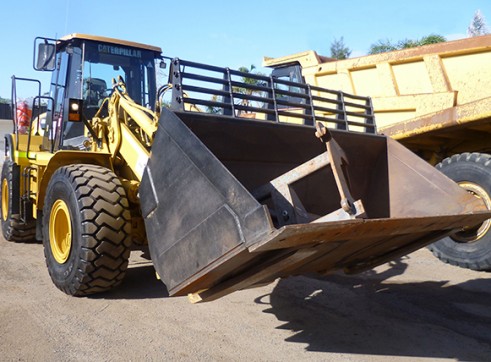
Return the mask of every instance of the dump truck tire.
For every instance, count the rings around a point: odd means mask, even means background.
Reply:
[[[491,218],[477,227],[469,230],[465,230],[443,239],[429,246],[434,255],[443,261],[450,264],[474,270],[483,271],[491,271]],[[491,156],[486,154],[474,153],[464,153],[451,156],[440,163],[436,167],[447,176],[478,197],[482,199],[488,209],[491,209]]]
[[[53,175],[47,188],[43,212],[43,238],[45,258],[49,273],[55,285],[66,294],[80,296],[106,291],[120,284],[126,272],[131,244],[131,219],[128,202],[125,191],[116,175],[107,168],[92,165],[77,164],[59,168]]]
[[[2,211],[1,218],[2,233],[4,238],[8,241],[25,242],[35,241],[36,228],[35,221],[25,223],[21,221],[19,211],[19,203],[15,204],[13,203],[19,200],[19,186],[20,186],[18,166],[10,159],[6,159],[4,162],[2,167],[1,178],[2,201],[1,206]]]

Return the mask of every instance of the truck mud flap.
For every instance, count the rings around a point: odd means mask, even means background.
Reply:
[[[491,216],[479,200],[392,139],[381,136],[317,128],[317,135],[321,142],[314,136],[315,129],[309,126],[284,124],[164,110],[161,115],[150,158],[144,173],[139,193],[153,265],[172,296],[192,294],[196,301],[213,300],[234,291],[273,281],[277,278],[312,272],[324,274],[337,270],[356,272],[368,269],[415,250],[462,228],[477,225]]]

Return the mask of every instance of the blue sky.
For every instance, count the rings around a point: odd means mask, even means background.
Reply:
[[[160,46],[165,55],[207,63],[236,68],[253,64],[260,67],[263,56],[280,56],[311,49],[328,56],[331,42],[342,36],[346,45],[352,50],[352,56],[365,55],[370,45],[380,39],[389,39],[395,42],[407,38],[415,39],[433,33],[443,35],[450,39],[465,37],[467,28],[476,10],[480,9],[491,28],[491,0],[454,0],[372,1],[352,0],[348,2],[321,0],[232,1],[208,0],[166,1],[54,0],[44,2],[26,0],[21,3],[7,1],[2,4],[0,74],[0,97],[10,98],[11,75],[41,79],[44,91],[48,91],[49,76],[32,70],[33,41],[36,36],[57,37],[76,32],[119,38]]]

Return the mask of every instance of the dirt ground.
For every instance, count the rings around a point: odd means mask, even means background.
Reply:
[[[237,292],[213,302],[193,305],[185,297],[169,298],[163,284],[155,278],[153,267],[136,252],[132,254],[129,271],[123,285],[108,293],[94,297],[76,298],[65,295],[53,286],[46,268],[41,244],[13,243],[0,239],[0,361],[7,361],[127,361],[156,360],[242,361],[397,361],[434,360],[491,361],[491,274],[475,272],[442,264],[425,249],[360,275],[350,276],[338,274],[327,277],[294,277],[278,281],[268,286]]]
[[[76,298],[65,295],[52,285],[45,266],[42,245],[13,243],[0,240],[0,361],[30,361],[144,360],[291,361],[305,360],[320,361],[397,361],[421,359],[445,359],[469,361],[489,361],[491,357],[491,284],[489,274],[469,271],[442,264],[425,249],[369,272],[354,276],[336,275],[321,278],[295,277],[279,281],[269,286],[237,292],[214,302],[192,306],[185,297],[169,298],[163,284],[155,279],[153,267],[135,252],[124,284],[110,293],[88,298]]]

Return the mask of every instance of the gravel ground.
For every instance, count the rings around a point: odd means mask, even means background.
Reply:
[[[320,278],[294,277],[278,281],[268,286],[237,292],[213,302],[195,305],[189,303],[187,298],[169,298],[163,284],[155,279],[153,267],[136,252],[132,255],[130,268],[123,285],[109,293],[89,298],[76,298],[65,295],[52,285],[45,266],[42,244],[9,243],[1,239],[0,247],[0,360],[13,361],[161,360],[273,361],[298,360],[327,361],[398,361],[436,358],[469,361],[489,361],[491,357],[491,282],[488,274],[459,269],[439,262],[426,249],[357,276],[335,275]]]
[[[55,288],[51,282],[44,261],[42,244],[8,243],[0,237],[0,361],[131,361],[152,360],[231,361],[391,361],[438,360],[491,361],[491,275],[453,267],[439,262],[425,249],[365,273],[353,276],[337,274],[326,277],[294,277],[278,281],[268,286],[237,292],[213,302],[193,305],[185,298],[169,298],[163,284],[155,279],[154,267],[137,252],[132,253],[129,271],[124,282],[119,288],[99,296],[80,298],[69,297]],[[0,120],[0,129],[7,123]]]

